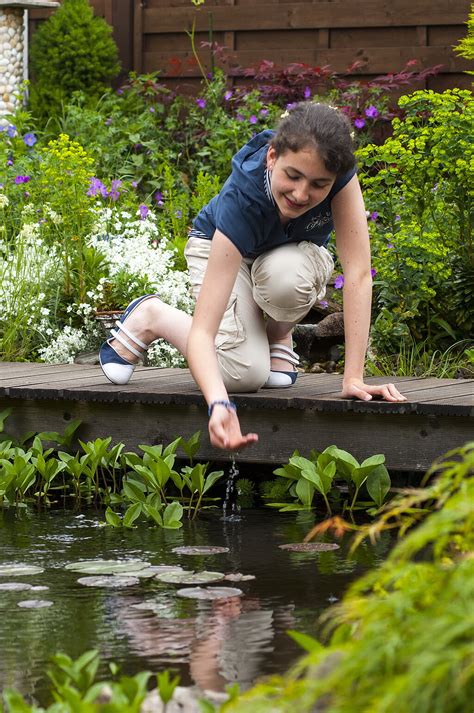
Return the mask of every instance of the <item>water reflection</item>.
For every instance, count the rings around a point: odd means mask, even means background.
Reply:
[[[263,510],[244,511],[240,521],[221,520],[221,513],[209,514],[175,532],[143,526],[126,532],[100,526],[103,515],[92,512],[83,517],[64,512],[45,513],[14,518],[11,512],[0,513],[0,562],[36,564],[46,569],[42,574],[16,580],[50,587],[47,597],[55,603],[50,609],[31,610],[19,609],[18,602],[32,597],[28,592],[0,592],[0,688],[12,686],[44,703],[45,671],[49,657],[60,650],[75,658],[91,647],[99,649],[103,660],[102,675],[109,676],[108,663],[114,660],[128,676],[145,669],[155,672],[171,665],[179,669],[184,684],[194,682],[203,687],[218,690],[235,681],[245,688],[260,676],[285,670],[301,651],[285,632],[290,628],[316,635],[317,619],[330,602],[340,598],[351,580],[384,557],[391,541],[386,537],[373,548],[365,544],[350,558],[346,541],[342,541],[340,550],[315,554],[280,551],[279,544],[301,541],[314,523],[314,518]],[[141,559],[156,565],[178,565],[196,571],[205,569],[256,575],[255,580],[235,584],[245,595],[222,601],[208,602],[177,598],[175,587],[153,580],[143,580],[131,589],[109,590],[83,587],[76,582],[80,574],[64,569],[67,563],[93,558],[114,559]],[[173,553],[172,548],[180,546],[210,545],[228,547],[228,554],[187,556]]]

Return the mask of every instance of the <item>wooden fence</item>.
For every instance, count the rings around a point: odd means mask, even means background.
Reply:
[[[332,69],[343,75],[354,61],[362,63],[356,74],[366,78],[401,70],[409,60],[417,60],[419,69],[441,64],[443,68],[437,76],[427,79],[426,87],[439,90],[455,86],[470,88],[471,78],[462,72],[469,68],[468,62],[453,53],[453,47],[466,33],[466,23],[470,7],[469,0],[324,0],[265,0],[261,3],[251,0],[207,0],[197,8],[190,0],[90,0],[96,13],[106,19],[113,27],[115,39],[118,45],[124,74],[132,70],[146,73],[160,70],[161,75],[170,86],[181,85],[196,86],[200,77],[200,70],[192,51],[189,33],[193,33],[200,60],[206,72],[211,68],[211,50],[201,47],[201,42],[213,42],[226,48],[225,56],[236,69],[236,78],[240,81],[245,67],[255,65],[265,59],[282,66],[295,61],[314,66],[330,65]],[[51,11],[39,10],[30,11],[30,32]]]

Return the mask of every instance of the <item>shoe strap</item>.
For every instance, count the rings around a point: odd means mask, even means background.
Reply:
[[[284,360],[293,365],[297,366],[300,362],[298,354],[288,347],[284,345],[280,344],[270,344],[270,358],[278,358]]]
[[[111,331],[111,335],[116,339],[129,351],[136,356],[140,358],[143,354],[143,352],[140,352],[136,349],[128,342],[121,336],[120,332],[113,329]]]
[[[130,339],[137,345],[146,351],[149,346],[140,340],[129,331],[126,327],[124,323],[117,319],[116,324],[119,328],[119,330],[124,332],[129,339]]]

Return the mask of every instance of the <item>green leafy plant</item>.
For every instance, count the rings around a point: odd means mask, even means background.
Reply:
[[[384,464],[385,458],[382,454],[371,456],[360,463],[349,453],[333,445],[326,448],[322,453],[312,452],[311,459],[304,458],[296,451],[286,464],[273,473],[288,480],[286,492],[298,501],[294,503],[276,502],[268,504],[283,512],[312,509],[314,496],[318,493],[322,496],[328,515],[332,514],[330,499],[335,483],[335,478],[340,478],[346,481],[352,494],[351,502],[347,504],[350,511],[358,507],[381,506],[390,488],[390,477]],[[359,491],[364,484],[373,502],[367,503],[358,503]]]
[[[30,104],[32,112],[37,116],[46,119],[52,115],[59,113],[63,102],[67,102],[74,92],[80,90],[92,98],[100,96],[110,81],[118,74],[119,66],[117,48],[111,36],[112,28],[100,17],[95,16],[88,0],[65,0],[62,4],[37,30],[33,36],[30,49],[31,68],[33,79],[31,86]]]
[[[444,349],[472,332],[474,308],[474,257],[472,227],[473,146],[468,137],[474,118],[474,100],[468,91],[453,89],[444,92],[420,91],[400,98],[399,105],[405,116],[392,120],[393,134],[382,146],[369,145],[359,150],[360,176],[368,209],[372,218],[369,222],[373,246],[374,266],[377,272],[374,284],[374,319],[371,342],[376,352],[395,353],[402,342],[424,341],[432,351],[436,348]]]

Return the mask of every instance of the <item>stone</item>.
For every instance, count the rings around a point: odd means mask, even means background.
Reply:
[[[76,355],[74,359],[74,363],[78,364],[87,365],[97,365],[100,363],[99,356],[99,352],[83,352]]]
[[[199,699],[205,699],[214,705],[219,706],[228,700],[228,694],[210,691],[203,691],[195,687],[185,687],[177,686],[171,700],[165,707],[157,689],[151,691],[147,696],[141,707],[141,713],[201,713],[202,709],[199,703]]]

